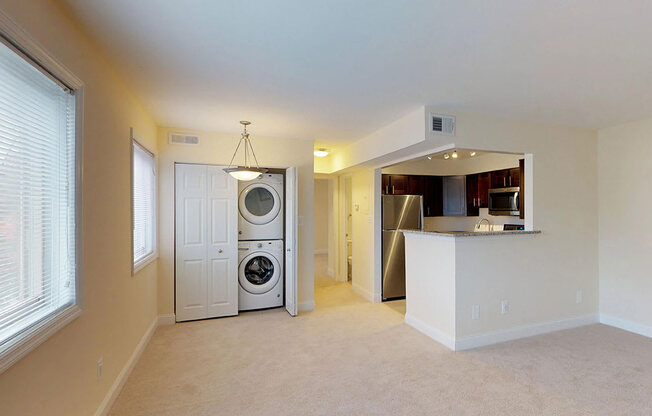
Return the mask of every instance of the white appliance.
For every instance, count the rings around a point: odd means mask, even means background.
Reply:
[[[264,240],[262,241],[239,241],[238,246],[238,253],[239,263],[238,272],[239,290],[238,302],[240,311],[251,310],[283,306],[284,277],[283,268],[284,245],[282,240]]]
[[[284,193],[283,174],[265,173],[260,178],[249,181],[239,181],[238,187],[239,191],[238,208],[239,208],[238,235],[238,240],[262,240],[283,239],[284,224],[283,205]]]

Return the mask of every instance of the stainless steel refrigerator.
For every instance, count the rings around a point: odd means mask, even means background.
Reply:
[[[412,229],[423,230],[422,196],[416,195],[382,195],[382,230],[383,240],[382,299],[387,300],[405,297],[405,252],[404,235],[398,229]]]

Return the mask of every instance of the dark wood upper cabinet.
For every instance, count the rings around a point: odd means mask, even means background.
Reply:
[[[478,186],[478,174],[466,175],[467,212],[467,216],[479,216]]]
[[[413,195],[424,195],[424,176],[416,175],[409,175],[408,178],[408,194]]]
[[[437,216],[443,216],[443,191],[442,176],[424,176],[424,185],[423,202],[424,216],[428,217]]]
[[[477,198],[478,196],[478,208],[488,208],[488,192],[491,187],[491,172],[486,172],[477,174],[478,193]]]
[[[491,171],[491,188],[502,188],[508,186],[509,169],[505,169],[503,170]]]
[[[513,187],[519,187],[520,185],[520,180],[521,176],[519,167],[509,169],[508,186]]]
[[[382,174],[382,186],[381,193],[384,194],[391,194],[390,189],[390,175],[386,174]]]
[[[401,195],[408,194],[408,175],[391,175],[390,180],[389,189],[391,194],[396,195]]]
[[[525,207],[524,209],[525,201],[525,187],[524,164],[524,159],[519,159],[519,185],[520,189],[519,194],[519,204],[520,218],[524,220]]]

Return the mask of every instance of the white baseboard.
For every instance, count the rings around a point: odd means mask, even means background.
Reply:
[[[172,325],[176,323],[176,319],[175,314],[161,314],[163,315],[158,315],[158,326],[168,325]]]
[[[114,402],[122,389],[134,367],[155,331],[158,324],[158,317],[153,320],[153,321],[137,345],[135,349],[123,368],[118,375],[99,407],[95,413],[95,416],[105,416],[110,410]]]
[[[455,341],[455,351],[466,350],[481,347],[533,336],[594,324],[599,322],[599,318],[597,314],[590,314],[582,316],[568,319],[547,322],[481,334],[457,338]]]
[[[315,255],[324,254],[328,254],[328,249],[315,249],[314,252]]]
[[[652,338],[652,326],[648,326],[631,321],[619,318],[609,315],[600,313],[600,323],[621,329],[630,332],[644,336]]]
[[[314,300],[311,301],[303,302],[298,303],[298,311],[301,312],[308,312],[314,310],[316,305],[315,304]]]
[[[381,302],[381,295],[379,294],[375,294],[369,291],[352,282],[352,287],[354,291],[355,292],[360,295],[367,300],[374,303],[378,303]]]
[[[450,349],[455,351],[455,340],[437,329],[424,323],[424,322],[410,315],[406,314],[405,317],[405,323],[411,326],[416,329],[420,332],[431,338]]]

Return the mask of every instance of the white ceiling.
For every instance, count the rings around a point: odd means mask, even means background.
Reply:
[[[312,139],[327,143],[348,142],[369,133],[423,105],[431,104],[446,108],[594,128],[652,116],[652,1],[570,0],[419,1],[375,0],[249,0],[245,1],[185,0],[61,0],[96,36],[122,71],[126,80],[160,125],[239,133],[241,119],[253,120],[252,134]]]

